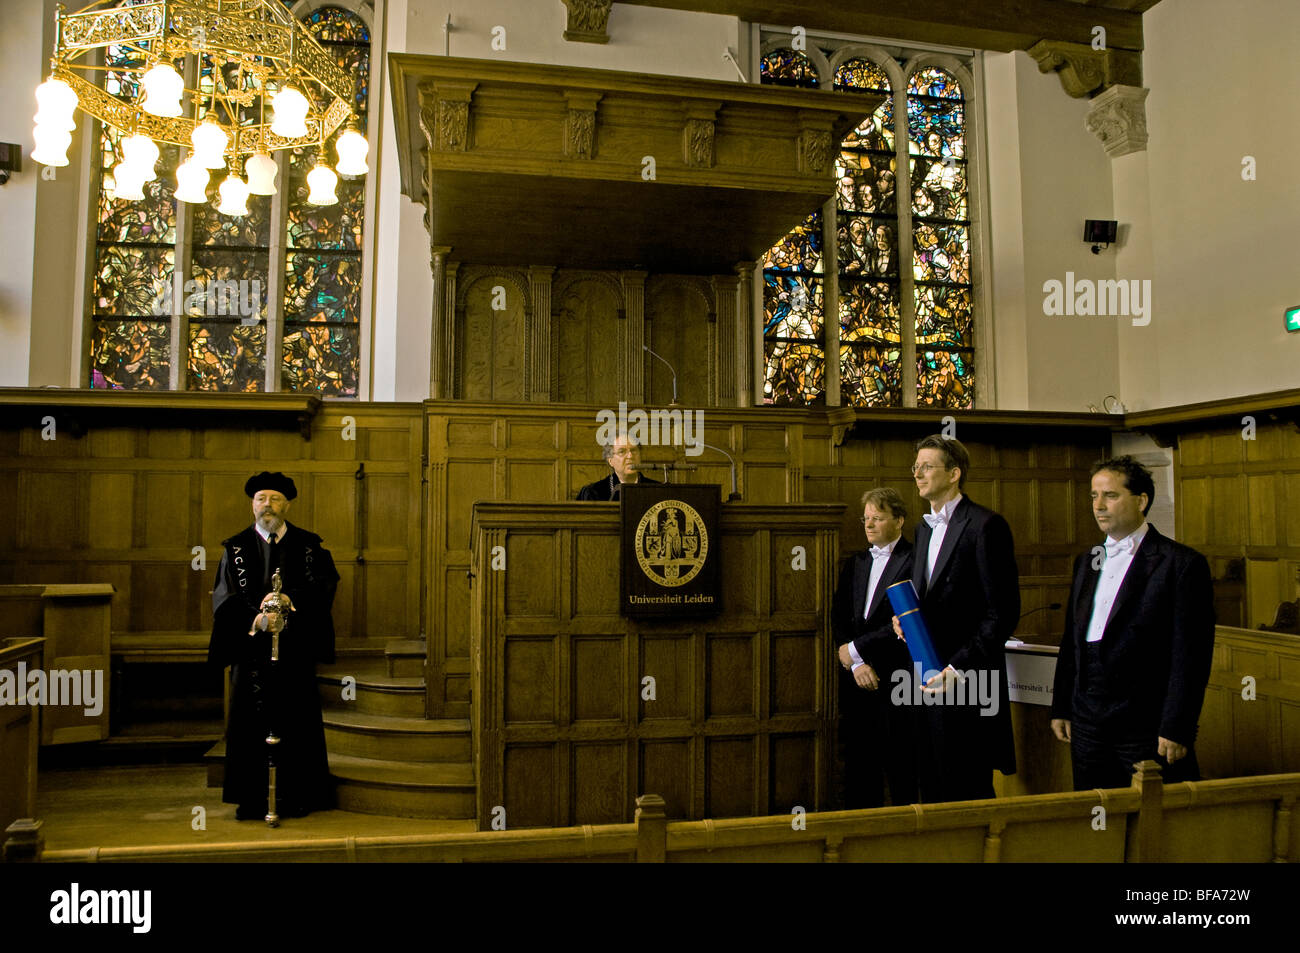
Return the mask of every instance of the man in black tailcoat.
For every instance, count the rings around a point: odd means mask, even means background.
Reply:
[[[1075,790],[1128,787],[1135,762],[1155,759],[1162,767],[1165,782],[1195,781],[1201,778],[1193,742],[1211,668],[1215,622],[1211,573],[1205,556],[1160,534],[1145,518],[1155,496],[1154,481],[1149,471],[1129,455],[1099,462],[1092,470],[1091,496],[1093,515],[1106,537],[1103,545],[1077,557],[1056,670],[1051,725],[1057,739],[1070,743]]]
[[[222,543],[224,549],[213,593],[214,619],[209,651],[209,663],[232,669],[232,688],[227,736],[223,801],[237,804],[236,817],[241,820],[263,818],[268,810],[268,748],[273,747],[277,772],[277,814],[292,818],[332,806],[332,793],[315,665],[334,662],[334,631],[330,612],[339,577],[331,556],[319,537],[284,520],[297,491],[292,479],[281,473],[262,472],[246,481],[245,491],[252,501],[254,524]],[[293,607],[279,637],[279,661],[271,662],[270,618],[261,610],[276,568]],[[281,740],[272,747],[265,742],[271,731]]]
[[[907,511],[900,493],[889,487],[868,490],[862,497],[862,521],[869,548],[853,555],[843,565],[834,595],[832,614],[838,659],[842,670],[839,695],[845,766],[845,810],[883,806],[883,783],[887,778],[891,804],[914,804],[917,798],[914,728],[915,708],[890,704],[890,688],[899,672],[908,677],[912,663],[904,643],[897,638],[890,623],[893,611],[885,589],[912,575],[913,548],[901,534]]]
[[[1003,517],[962,495],[970,465],[969,453],[958,440],[934,434],[919,441],[913,473],[920,496],[930,505],[916,529],[912,578],[942,671],[925,683],[937,704],[923,706],[918,721],[918,767],[922,802],[994,798],[992,771],[1014,774],[1016,767],[1005,660],[1005,642],[1014,633],[1020,614],[1019,582],[1011,530]],[[895,617],[895,632],[903,635]]]

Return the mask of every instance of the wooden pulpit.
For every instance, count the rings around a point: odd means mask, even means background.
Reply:
[[[710,616],[645,622],[620,615],[620,511],[618,503],[476,503],[472,523],[472,715],[480,829],[632,822],[637,795],[662,795],[669,818],[690,819],[814,811],[828,804],[834,658],[830,610],[844,506],[837,504],[751,504],[722,503],[720,520],[721,610]]]

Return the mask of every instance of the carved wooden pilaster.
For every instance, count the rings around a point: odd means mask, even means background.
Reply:
[[[621,276],[623,285],[624,307],[622,314],[623,347],[623,390],[630,405],[645,402],[645,355],[644,296],[647,273],[642,271],[624,271]]]
[[[595,153],[596,107],[603,94],[589,91],[566,90],[564,95],[568,105],[563,152],[566,158],[592,159]]]
[[[798,143],[797,170],[802,173],[811,174],[819,174],[827,169],[832,157],[832,138],[830,130],[823,119],[801,114],[800,119],[800,134]]]
[[[464,151],[468,150],[470,105],[477,83],[438,81],[421,83],[419,87],[420,125],[428,142],[430,150],[443,152],[452,151]]]
[[[710,395],[714,406],[723,407],[736,406],[738,383],[737,365],[744,362],[746,352],[741,352],[737,324],[739,280],[733,276],[718,275],[712,279],[717,318],[716,325],[717,354],[715,380],[716,391]]]
[[[695,168],[712,168],[715,163],[715,128],[717,112],[722,103],[695,102],[688,106],[685,123],[682,134],[683,161],[689,166]]]
[[[431,266],[433,281],[433,290],[431,306],[430,369],[429,398],[437,399],[446,397],[447,379],[445,375],[446,367],[446,327],[449,320],[445,290],[446,258],[451,249],[446,246],[431,246]]]
[[[1085,44],[1052,40],[1042,40],[1027,50],[1037,63],[1042,74],[1056,71],[1066,93],[1074,98],[1085,98],[1104,88],[1120,85],[1141,85],[1141,55],[1137,51],[1121,49],[1097,49]]]
[[[552,284],[555,268],[546,266],[532,266],[528,270],[532,306],[529,337],[526,343],[526,355],[528,378],[525,383],[525,396],[528,400],[545,402],[551,400],[552,339],[551,334],[552,305],[551,300]]]
[[[734,405],[743,407],[761,403],[761,398],[754,380],[754,368],[757,354],[755,340],[753,306],[755,262],[743,262],[736,265],[737,285],[733,344],[735,357],[735,382]]]
[[[1086,128],[1099,138],[1111,159],[1146,150],[1148,139],[1144,102],[1150,90],[1143,88],[1124,86],[1114,86],[1095,97],[1086,120]]]
[[[562,0],[567,10],[567,25],[562,37],[567,41],[598,43],[608,43],[609,37],[607,32],[608,20],[614,0]]]
[[[443,346],[443,375],[445,398],[456,398],[456,375],[458,371],[456,356],[458,337],[457,327],[460,319],[457,306],[457,274],[459,267],[459,262],[447,262],[445,268],[443,301],[446,318],[444,323]]]

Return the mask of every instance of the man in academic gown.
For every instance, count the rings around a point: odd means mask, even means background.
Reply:
[[[637,483],[654,484],[658,482],[640,473],[641,462],[639,446],[626,435],[620,435],[603,447],[604,458],[611,468],[610,474],[581,488],[577,496],[577,501],[618,501],[621,488],[624,484]]]
[[[945,704],[922,705],[919,721],[918,765],[921,801],[929,802],[994,798],[992,771],[1014,774],[1016,767],[1005,660],[1005,642],[1014,633],[1020,614],[1019,582],[1011,530],[1003,517],[962,495],[970,464],[968,451],[958,440],[933,434],[919,442],[913,472],[918,491],[931,509],[917,526],[912,578],[942,670],[924,686]],[[976,703],[982,693],[969,680],[985,685],[990,704]],[[957,680],[968,683],[958,691]],[[895,632],[903,634],[895,618]]]
[[[890,623],[893,612],[885,589],[912,576],[913,547],[901,534],[907,511],[899,492],[884,486],[864,493],[862,521],[869,548],[848,558],[840,573],[833,600],[832,617],[841,670],[839,698],[845,763],[845,810],[883,806],[883,783],[887,777],[892,805],[916,803],[917,793],[913,707],[891,704],[890,695],[896,672],[910,678],[911,660],[904,643],[897,638]]]
[[[224,802],[238,804],[237,819],[259,819],[268,812],[268,748],[273,747],[277,773],[277,814],[288,818],[333,806],[315,664],[334,662],[334,631],[330,612],[339,576],[320,537],[284,520],[297,491],[293,481],[282,473],[263,472],[247,480],[245,491],[252,501],[254,524],[222,543],[224,549],[213,593],[214,622],[209,651],[210,664],[232,667],[232,691],[226,741]],[[272,589],[272,573],[279,568],[283,590],[294,606],[279,636],[279,661],[270,661],[272,638],[267,614],[261,611],[263,600]],[[269,747],[265,740],[272,730],[281,742]]]
[[[1135,762],[1157,760],[1166,782],[1193,781],[1201,778],[1193,742],[1211,668],[1215,622],[1211,573],[1205,556],[1166,537],[1144,520],[1156,492],[1150,471],[1128,455],[1097,464],[1092,470],[1091,506],[1100,529],[1107,534],[1103,545],[1077,557],[1056,670],[1051,725],[1057,739],[1070,743],[1075,790],[1128,787]]]

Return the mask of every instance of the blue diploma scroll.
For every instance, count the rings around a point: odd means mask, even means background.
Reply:
[[[911,579],[888,586],[887,591],[894,613],[898,617],[905,636],[907,649],[915,662],[920,663],[923,681],[944,668],[939,661],[926,623],[920,610],[919,599]]]

